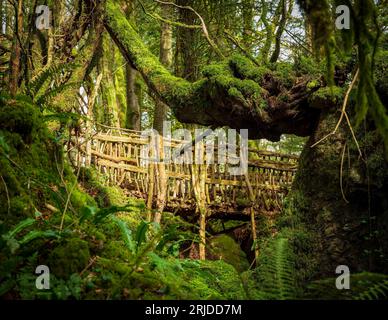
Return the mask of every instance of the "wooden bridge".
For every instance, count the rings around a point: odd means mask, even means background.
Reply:
[[[77,147],[72,154],[73,159],[77,158],[80,163],[86,166],[93,166],[108,179],[109,183],[117,185],[127,189],[133,196],[145,199],[149,213],[147,219],[152,220],[151,212],[156,212],[154,220],[159,222],[163,210],[181,214],[199,215],[203,241],[205,241],[205,228],[207,219],[218,218],[246,220],[251,220],[253,229],[256,214],[279,212],[282,202],[290,187],[297,168],[298,156],[247,148],[247,170],[244,174],[232,175],[230,169],[236,166],[226,162],[220,163],[214,156],[210,161],[205,151],[207,147],[204,141],[199,142],[203,163],[197,164],[188,164],[184,162],[184,156],[199,156],[194,148],[186,150],[184,148],[191,145],[191,141],[178,140],[159,136],[145,135],[136,131],[99,125],[95,125],[80,137],[73,141]],[[177,150],[179,157],[172,161],[166,162],[167,157],[171,157]],[[234,150],[238,153],[241,148],[235,145]],[[220,144],[214,146],[215,151],[219,150]],[[159,157],[159,161],[148,161]]]

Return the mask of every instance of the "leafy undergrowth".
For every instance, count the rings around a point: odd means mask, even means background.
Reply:
[[[197,236],[190,232],[187,223],[170,214],[164,214],[162,227],[142,221],[146,215],[143,201],[129,198],[117,187],[108,186],[105,180],[95,170],[81,169],[78,179],[68,164],[62,146],[66,138],[63,127],[64,123],[60,123],[61,130],[54,132],[48,130],[46,120],[37,107],[26,97],[9,98],[0,96],[0,245],[0,296],[5,299],[223,299],[236,299],[247,298],[238,273],[232,266],[222,261],[203,261],[178,259],[180,244],[186,241],[196,241]],[[44,264],[50,269],[50,290],[40,290],[36,289],[36,267]],[[55,117],[49,116],[50,122]]]
[[[353,290],[348,292],[334,290],[334,279],[322,280],[311,284],[306,292],[301,289],[301,274],[315,265],[295,253],[307,252],[308,236],[303,229],[294,227],[299,223],[288,223],[292,228],[285,228],[275,237],[263,243],[257,268],[240,273],[245,267],[237,247],[234,256],[224,260],[206,261],[179,259],[182,244],[199,242],[193,226],[171,214],[164,213],[161,226],[145,222],[146,211],[143,201],[129,198],[119,188],[110,186],[95,170],[81,169],[77,178],[68,164],[62,147],[66,138],[66,127],[61,121],[59,131],[49,131],[44,117],[27,97],[12,99],[0,96],[0,296],[4,299],[242,299],[348,298],[373,299],[386,297],[388,285],[386,276],[373,274],[354,275],[355,279]],[[49,266],[50,273],[50,290],[40,290],[36,289],[36,268],[41,265]],[[213,240],[213,253],[220,256],[231,247],[230,238]],[[290,211],[283,217],[287,221],[296,217]]]

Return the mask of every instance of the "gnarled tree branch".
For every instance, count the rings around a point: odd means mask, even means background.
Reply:
[[[140,72],[151,90],[155,92],[161,100],[170,106],[178,120],[182,122],[214,126],[227,126],[237,129],[248,129],[250,138],[266,138],[273,141],[279,141],[281,134],[295,134],[301,136],[306,136],[312,133],[316,125],[320,113],[317,109],[309,107],[309,98],[320,87],[308,88],[307,83],[311,80],[307,77],[301,78],[295,78],[293,84],[284,84],[280,78],[264,67],[257,67],[248,59],[236,56],[228,59],[219,64],[207,66],[203,73],[205,77],[193,83],[172,75],[147,48],[137,33],[128,21],[118,5],[114,1],[108,0],[104,22],[105,27],[129,63]]]

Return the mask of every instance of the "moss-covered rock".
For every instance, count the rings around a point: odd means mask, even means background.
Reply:
[[[69,277],[72,274],[81,272],[87,265],[89,261],[90,257],[89,247],[87,242],[78,238],[71,238],[63,244],[61,244],[52,250],[49,255],[48,262],[51,271],[56,277],[65,278]]]
[[[211,255],[213,259],[217,259],[222,260],[231,265],[239,272],[243,272],[249,268],[249,264],[245,253],[241,249],[238,243],[231,237],[227,235],[223,234],[211,238],[208,245],[209,255]]]

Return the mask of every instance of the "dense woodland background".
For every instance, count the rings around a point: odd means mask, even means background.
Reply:
[[[388,291],[388,207],[387,18],[387,2],[367,0],[273,0],[178,0],[171,2],[145,0],[81,1],[0,0],[0,296],[6,299],[336,299],[384,299]],[[281,211],[274,217],[259,216],[256,222],[257,241],[253,243],[250,223],[212,221],[208,226],[207,260],[187,255],[187,248],[198,244],[197,217],[180,217],[164,211],[159,225],[146,222],[146,208],[142,200],[132,198],[126,190],[110,184],[92,168],[76,169],[68,158],[71,135],[80,134],[92,123],[137,130],[154,128],[161,132],[164,120],[171,120],[174,128],[216,127],[249,128],[251,148],[280,151],[300,155],[298,174]],[[341,264],[349,266],[352,273],[350,290],[335,289],[335,268]],[[51,266],[51,290],[37,290],[35,268],[41,264]],[[350,7],[350,29],[335,29],[336,9],[339,4]],[[38,30],[36,7],[47,4],[51,11],[49,29]],[[254,248],[260,252],[259,259],[254,261]]]

